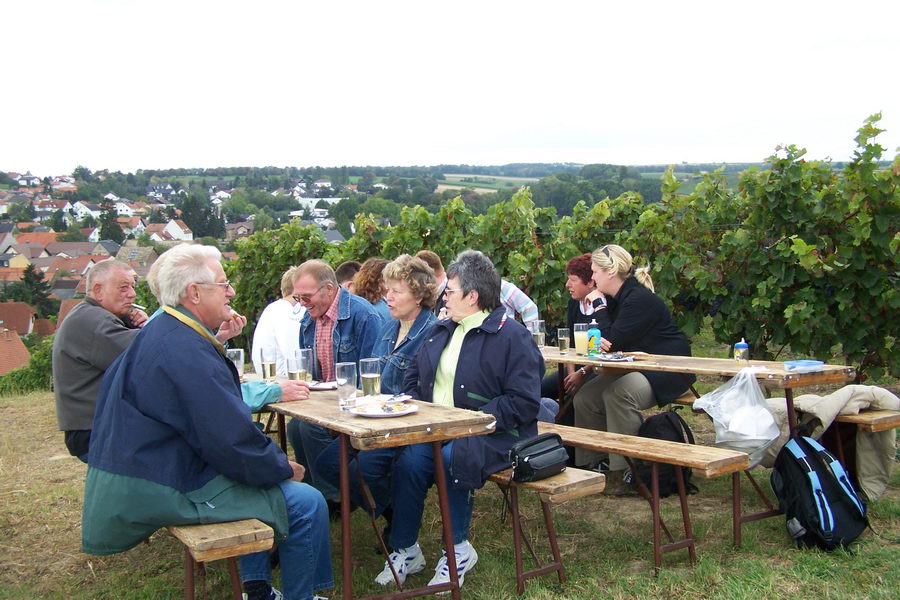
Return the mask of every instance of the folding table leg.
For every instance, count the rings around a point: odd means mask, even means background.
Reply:
[[[442,454],[442,445],[439,440],[432,443],[435,480],[438,491],[442,522],[444,547],[447,551],[447,560],[450,579],[450,583],[431,587],[435,588],[435,593],[446,590],[450,591],[453,600],[461,600],[457,567],[454,549],[447,483]]]

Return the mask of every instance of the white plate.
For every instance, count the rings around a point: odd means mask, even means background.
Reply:
[[[320,390],[318,391],[327,390],[337,390],[337,381],[331,381],[329,382],[316,382],[311,384],[310,387],[311,390]]]
[[[633,356],[627,355],[622,355],[614,353],[601,353],[594,358],[597,358],[604,361],[615,362],[631,362],[634,360]]]
[[[357,396],[357,405],[361,405],[376,402],[392,404],[402,403],[413,398],[407,394],[390,395],[392,394],[378,394],[373,396]]]
[[[356,415],[364,417],[377,418],[396,417],[411,414],[417,412],[419,407],[415,404],[408,404],[404,403],[398,404],[386,404],[382,402],[370,403],[355,407],[350,409],[350,412]]]

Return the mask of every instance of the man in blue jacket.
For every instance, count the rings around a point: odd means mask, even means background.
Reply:
[[[255,428],[242,401],[238,375],[212,331],[231,316],[230,300],[235,294],[222,269],[219,251],[213,247],[184,245],[174,248],[157,276],[164,313],[149,322],[124,353],[108,368],[100,388],[89,454],[82,527],[84,552],[95,554],[125,552],[163,526],[221,522],[251,518],[260,519],[275,529],[285,599],[312,599],[316,590],[333,586],[326,505],[320,493],[303,483],[304,467],[288,460],[273,441]],[[273,600],[283,596],[272,588],[268,553],[262,552],[240,557],[241,573],[249,600]]]
[[[371,357],[383,323],[381,318],[368,301],[347,291],[338,284],[334,270],[322,260],[308,260],[298,267],[294,276],[294,298],[308,310],[300,325],[300,348],[313,348],[315,359],[313,378],[318,381],[335,381],[334,366],[340,362],[358,363],[359,359]],[[294,419],[288,424],[287,431],[289,440],[298,462],[306,466],[308,482],[317,488],[329,501],[337,501],[339,491],[322,477],[317,477],[314,467],[319,455],[332,440],[328,429]]]

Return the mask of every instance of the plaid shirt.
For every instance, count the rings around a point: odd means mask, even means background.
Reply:
[[[336,293],[333,301],[326,313],[315,321],[315,345],[317,357],[320,364],[323,381],[335,381],[334,367],[333,332],[336,322],[338,314],[338,302],[340,294]]]

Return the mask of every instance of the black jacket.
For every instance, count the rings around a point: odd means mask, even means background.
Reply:
[[[595,312],[602,336],[611,342],[613,351],[641,351],[653,354],[691,356],[690,342],[677,326],[666,304],[661,298],[638,282],[634,277],[628,277],[615,297],[607,296],[607,309]],[[659,406],[664,406],[683,394],[696,379],[695,375],[642,371],[650,383]]]

